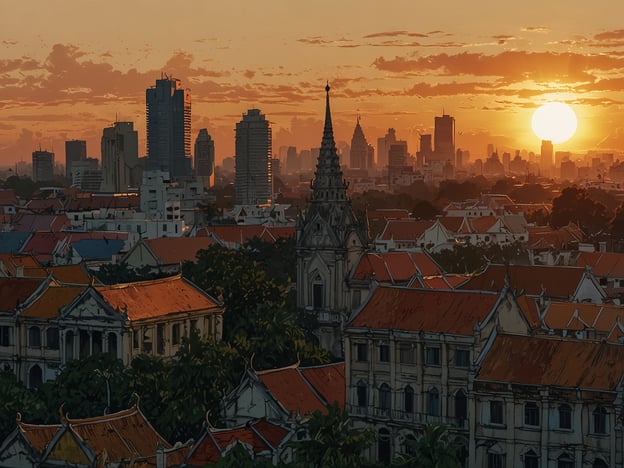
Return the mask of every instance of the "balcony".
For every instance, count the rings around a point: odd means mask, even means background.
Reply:
[[[444,424],[449,427],[460,430],[469,430],[468,420],[464,418],[460,418],[430,415],[425,413],[413,412],[408,412],[400,410],[379,407],[348,405],[347,403],[346,408],[351,415],[363,417],[373,417],[371,418],[387,421],[392,421],[401,424],[417,425],[438,424]]]

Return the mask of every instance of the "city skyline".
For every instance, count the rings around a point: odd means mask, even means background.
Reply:
[[[624,64],[624,30],[618,26],[618,6],[599,0],[592,8],[557,1],[546,4],[530,1],[518,6],[479,1],[468,9],[400,1],[383,4],[346,1],[336,4],[324,1],[302,6],[274,0],[266,4],[194,4],[178,12],[180,19],[172,21],[169,9],[158,8],[159,2],[123,4],[123,16],[114,2],[93,21],[90,6],[75,1],[38,5],[36,15],[30,5],[10,4],[0,20],[0,84],[0,166],[27,159],[38,146],[58,153],[66,140],[86,140],[90,157],[98,157],[100,131],[115,121],[133,121],[139,134],[139,155],[146,154],[144,91],[164,72],[174,76],[193,92],[192,136],[206,127],[216,142],[217,162],[234,154],[233,130],[242,112],[259,106],[273,125],[274,146],[296,146],[300,150],[318,146],[323,103],[319,92],[328,80],[332,87],[336,141],[350,142],[356,115],[360,114],[362,129],[371,142],[384,135],[389,127],[395,128],[399,139],[407,140],[410,153],[415,154],[420,133],[433,133],[434,117],[447,114],[456,118],[456,148],[469,149],[474,157],[482,157],[489,142],[500,150],[524,149],[538,153],[541,143],[531,129],[531,113],[546,101],[563,101],[573,106],[579,121],[577,133],[566,143],[555,146],[555,151],[624,150],[624,95],[621,74]]]

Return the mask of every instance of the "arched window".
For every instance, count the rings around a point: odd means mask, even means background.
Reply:
[[[467,397],[465,392],[462,388],[455,393],[455,417],[459,419],[463,420],[467,418]]]
[[[39,327],[35,326],[31,326],[28,330],[28,346],[31,348],[40,348],[41,346],[41,333]]]
[[[607,422],[608,412],[605,407],[598,406],[593,412],[593,434],[607,434]]]
[[[314,280],[312,284],[312,305],[314,310],[320,310],[324,308],[325,299],[324,284],[322,279],[320,275],[317,275]]]
[[[367,396],[368,392],[367,389],[367,385],[364,381],[360,380],[357,384],[356,388],[357,406],[362,408],[368,406],[368,400]]]
[[[378,434],[378,460],[383,463],[389,463],[391,459],[391,439],[389,430],[385,428],[380,428]]]
[[[558,409],[559,421],[559,429],[572,429],[572,409],[570,405],[566,404],[561,404]]]
[[[574,458],[567,454],[562,454],[557,460],[557,468],[574,468]]]
[[[434,387],[428,391],[427,396],[427,414],[433,416],[440,416],[440,400],[439,391]]]
[[[404,395],[404,408],[405,413],[412,414],[414,411],[414,391],[412,387],[408,385],[409,386],[406,386],[403,393]]]
[[[42,370],[39,365],[35,365],[30,368],[28,378],[30,379],[28,380],[29,388],[34,389],[38,388],[43,382]]]
[[[524,454],[524,460],[523,467],[526,468],[538,468],[539,466],[539,459],[537,455],[534,450],[530,450]]]
[[[409,434],[405,436],[404,451],[407,455],[414,456],[416,453],[416,439],[413,434]]]
[[[384,383],[379,387],[379,406],[383,413],[386,414],[390,412],[391,406],[391,390],[388,384]]]

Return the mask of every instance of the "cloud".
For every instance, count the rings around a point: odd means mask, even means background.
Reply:
[[[542,26],[528,26],[523,28],[520,30],[527,32],[540,33],[545,34],[550,32],[551,30],[550,28]]]
[[[620,30],[616,30],[608,31],[594,35],[594,39],[598,41],[605,41],[605,40],[609,41],[614,39],[618,40],[620,39],[624,40],[624,29],[618,29]]]
[[[255,76],[256,72],[252,70],[246,70],[243,74],[246,78],[251,79]]]
[[[363,36],[366,39],[376,38],[393,37],[399,37],[403,36],[410,37],[415,37],[424,38],[429,37],[429,34],[418,33],[414,33],[402,30],[398,31],[393,31],[379,32],[370,34]]]

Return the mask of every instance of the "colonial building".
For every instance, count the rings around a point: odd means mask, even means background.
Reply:
[[[600,341],[583,341],[553,337],[534,337],[495,333],[476,362],[476,375],[470,379],[468,414],[470,425],[470,460],[468,466],[493,468],[512,467],[602,468],[623,466],[622,408],[624,367],[624,346]]]
[[[299,218],[297,228],[297,305],[307,311],[316,315],[320,325],[318,332],[320,345],[337,356],[342,356],[342,329],[351,310],[350,294],[346,283],[349,273],[367,244],[366,228],[356,220],[347,191],[347,184],[343,177],[334,139],[329,102],[329,84],[326,88],[326,109],[324,130],[314,178],[311,184],[312,191],[308,209]]]
[[[506,288],[502,293],[429,290],[379,286],[355,314],[345,331],[346,408],[354,418],[357,426],[374,430],[378,441],[369,451],[369,459],[389,463],[399,452],[405,452],[405,444],[429,423],[443,423],[449,426],[455,437],[459,437],[464,446],[462,457],[467,460],[470,432],[468,403],[470,367],[481,354],[492,331],[497,327],[509,332],[528,333],[529,327],[519,307]]]
[[[4,296],[13,306],[8,310],[0,312],[0,366],[14,371],[18,378],[33,389],[45,381],[55,379],[60,366],[74,359],[79,359],[103,352],[120,359],[128,366],[137,355],[144,353],[165,358],[174,356],[182,343],[182,338],[195,329],[202,335],[217,341],[221,339],[223,305],[179,275],[155,280],[106,286],[92,284],[72,285],[60,283],[52,277],[42,280],[0,278],[0,291],[7,292]]]

